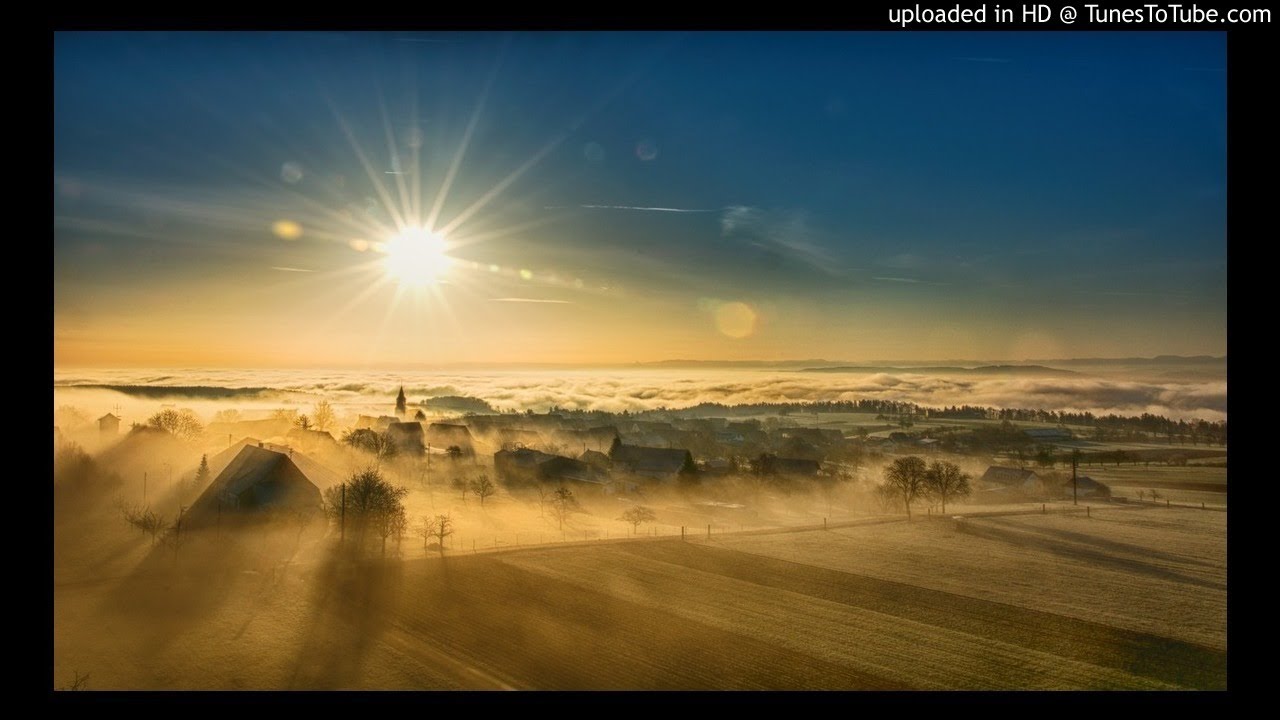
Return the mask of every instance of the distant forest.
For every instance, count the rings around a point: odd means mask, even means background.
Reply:
[[[773,415],[843,413],[873,413],[895,421],[903,418],[1016,421],[1066,425],[1091,428],[1090,439],[1119,441],[1160,437],[1173,441],[1210,445],[1225,445],[1227,440],[1227,421],[1175,420],[1149,413],[1131,416],[1112,414],[1098,415],[1088,412],[1076,412],[1001,408],[965,405],[934,408],[907,402],[864,399],[842,401],[767,402],[731,405],[707,402],[680,409],[661,408],[633,413],[625,411],[616,415],[638,418],[668,417],[675,418],[722,417],[749,415]],[[550,412],[573,415],[614,415],[597,411],[569,410],[553,407]]]

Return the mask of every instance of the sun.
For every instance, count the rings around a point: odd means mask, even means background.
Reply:
[[[385,247],[384,267],[386,274],[403,285],[423,287],[435,284],[449,268],[452,259],[447,255],[447,244],[441,235],[419,228],[409,228],[388,240]]]

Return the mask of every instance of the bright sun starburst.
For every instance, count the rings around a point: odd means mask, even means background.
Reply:
[[[419,228],[411,228],[401,232],[386,243],[386,254],[384,265],[386,273],[403,285],[422,287],[435,284],[448,269],[451,263],[444,238],[438,234]]]

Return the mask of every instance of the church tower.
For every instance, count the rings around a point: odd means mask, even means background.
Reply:
[[[402,417],[406,414],[406,396],[401,385],[396,401],[396,415]]]

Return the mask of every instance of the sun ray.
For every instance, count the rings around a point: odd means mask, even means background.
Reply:
[[[388,191],[361,147],[349,125],[327,92],[321,89],[321,93],[327,105],[343,132],[356,155],[393,222],[398,229],[406,226],[404,219],[396,209],[395,204]]]
[[[434,228],[458,170],[470,144],[472,136],[477,125],[500,67],[506,46],[504,42],[503,52],[500,52],[493,65],[478,98],[455,154],[437,192],[436,197],[425,224],[429,228]]]

